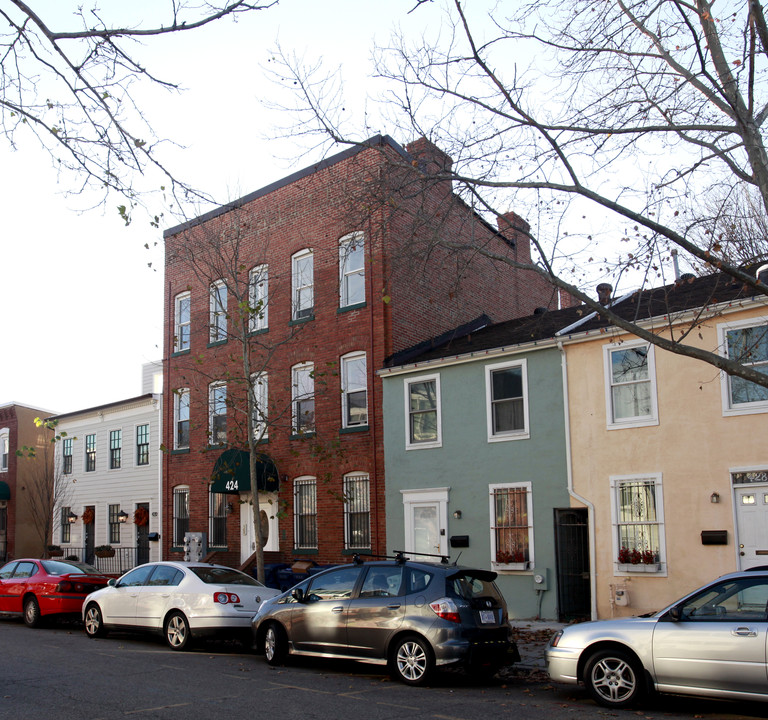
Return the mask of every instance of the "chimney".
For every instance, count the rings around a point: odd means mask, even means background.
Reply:
[[[523,263],[530,263],[531,259],[529,234],[530,230],[530,224],[515,212],[511,211],[497,217],[497,225],[501,233],[515,244],[517,255],[517,261]]]
[[[426,137],[422,137],[406,145],[407,152],[413,156],[417,162],[419,169],[428,174],[435,174],[439,172],[450,172],[452,167],[452,158],[431,142]]]
[[[611,296],[613,289],[612,285],[608,283],[600,283],[596,288],[598,296],[598,301],[601,305],[606,306],[611,302]]]

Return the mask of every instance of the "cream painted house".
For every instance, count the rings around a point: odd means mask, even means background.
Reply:
[[[659,349],[589,316],[559,333],[565,353],[569,438],[571,506],[589,509],[591,543],[593,616],[601,618],[645,613],[659,608],[723,573],[768,563],[768,390],[727,376],[709,364]],[[687,343],[727,355],[746,350],[745,361],[768,373],[768,296],[755,296],[721,275],[698,278],[686,277],[674,285],[612,300],[613,309],[627,317],[649,318],[643,324],[662,335],[689,333]]]

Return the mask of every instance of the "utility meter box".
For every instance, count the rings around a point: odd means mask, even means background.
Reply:
[[[206,533],[200,532],[186,532],[184,538],[183,544],[184,554],[184,561],[191,562],[197,562],[202,561],[207,554],[207,540]]]

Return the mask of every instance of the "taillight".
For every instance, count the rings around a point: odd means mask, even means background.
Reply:
[[[238,603],[240,602],[239,595],[232,593],[216,592],[213,597],[215,603],[223,604]]]
[[[56,592],[67,592],[71,591],[72,587],[72,583],[65,581],[58,583],[56,587]]]
[[[435,613],[439,617],[446,620],[457,623],[461,622],[459,612],[457,607],[453,600],[449,598],[443,598],[430,603],[430,607]]]

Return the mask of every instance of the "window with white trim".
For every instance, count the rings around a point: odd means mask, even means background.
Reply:
[[[189,530],[189,486],[178,486],[173,489],[173,547],[182,547],[185,535]]]
[[[110,444],[109,455],[109,469],[118,469],[121,467],[122,447],[122,430],[115,430],[110,431],[109,440]]]
[[[342,238],[339,242],[340,290],[340,299],[339,304],[341,308],[353,305],[365,303],[365,281],[364,232],[354,232]]]
[[[137,425],[136,432],[136,462],[137,466],[142,466],[149,465],[150,460],[149,453],[149,424]]]
[[[9,463],[9,428],[4,428],[0,430],[0,472],[7,472]]]
[[[175,311],[174,315],[175,319],[174,352],[186,351],[190,349],[191,331],[191,293],[188,291],[176,295],[174,303]]]
[[[66,475],[72,474],[73,470],[73,438],[64,438],[62,442],[62,472]]]
[[[211,445],[221,445],[226,444],[227,438],[227,387],[225,383],[221,382],[214,382],[209,385],[209,440]]]
[[[486,379],[487,429],[489,441],[511,440],[529,437],[527,377],[527,361],[523,360],[488,365],[485,369]]]
[[[489,486],[490,496],[491,554],[491,563],[503,569],[526,569],[532,567],[534,562],[533,543],[533,519],[531,482],[494,484]]]
[[[251,380],[253,393],[252,426],[254,440],[264,439],[268,437],[268,376],[266,372],[261,372],[253,375]]]
[[[190,434],[190,392],[188,388],[178,388],[174,393],[174,449],[185,449],[189,448]]]
[[[226,340],[227,336],[227,301],[228,294],[227,287],[224,280],[219,280],[210,284],[209,326],[210,324],[209,342],[214,343]]]
[[[317,548],[317,515],[316,492],[316,479],[312,477],[299,477],[294,482],[294,548],[299,549],[310,549]]]
[[[88,434],[85,438],[85,472],[93,472],[96,468],[96,434]]]
[[[365,352],[355,352],[342,356],[341,363],[342,416],[342,424],[344,428],[364,426],[368,424],[367,391],[367,364]]]
[[[344,476],[343,483],[344,511],[345,549],[367,549],[371,547],[370,532],[370,480],[368,474],[362,473],[352,473]]]
[[[631,341],[604,346],[604,356],[606,383],[606,401],[607,423],[609,430],[624,427],[638,427],[658,424],[656,392],[654,347],[645,342]]]
[[[119,515],[120,511],[120,504],[109,504],[108,509],[109,537],[108,542],[111,544],[120,544],[120,528],[121,524]]]
[[[252,268],[249,274],[249,304],[250,308],[249,327],[250,332],[262,331],[268,328],[268,264],[261,264]]]
[[[228,495],[223,493],[209,492],[209,546],[219,548],[227,546],[227,536],[226,529],[227,507]]]
[[[405,398],[406,430],[406,449],[441,447],[440,375],[436,374],[410,378],[404,382]]]
[[[765,318],[760,318],[718,325],[719,342],[723,355],[757,371],[768,375],[768,325]],[[729,415],[768,412],[768,388],[736,376],[732,376],[722,373],[723,413]]]
[[[665,562],[662,479],[660,473],[647,475],[617,476],[609,478],[611,483],[614,562],[618,571],[660,572]]]
[[[70,506],[61,507],[60,514],[60,540],[62,544],[71,542],[71,529],[70,516],[72,511]]]
[[[292,367],[292,414],[293,430],[295,434],[300,434],[314,432],[315,428],[315,400],[314,377],[314,364],[310,362],[296,365]]]
[[[292,320],[299,320],[312,317],[314,308],[314,284],[313,249],[305,249],[295,253],[292,257]]]

